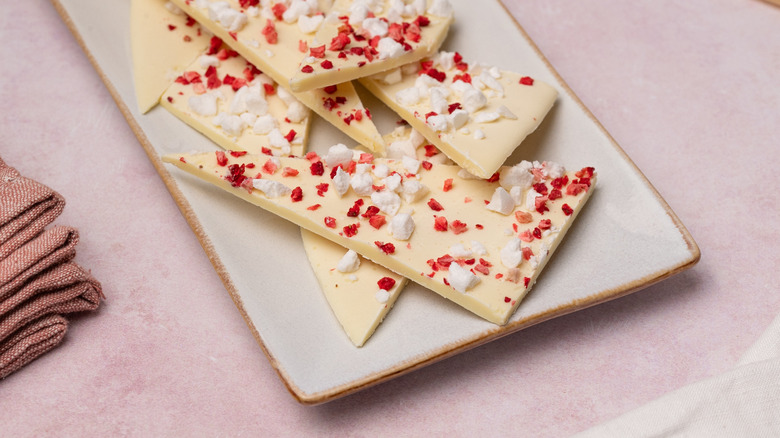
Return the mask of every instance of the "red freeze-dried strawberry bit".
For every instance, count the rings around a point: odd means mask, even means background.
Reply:
[[[489,275],[489,271],[490,272],[488,267],[483,265],[477,265],[473,267],[474,271],[479,272],[485,275]]]
[[[530,230],[526,230],[519,234],[518,238],[523,241],[526,242],[532,242],[534,239],[533,235]]]
[[[290,167],[284,167],[283,169],[282,176],[285,177],[291,177],[296,176],[300,173],[299,172],[298,170]]]
[[[425,160],[421,162],[421,165],[425,170],[430,171],[433,166],[433,164],[429,161]]]
[[[190,27],[194,26],[197,22],[196,20],[189,16],[186,16],[186,21],[185,25],[188,27]]]
[[[322,197],[323,197],[326,192],[328,191],[329,185],[328,183],[322,183],[317,185],[316,184],[317,194]]]
[[[216,159],[218,165],[221,166],[226,166],[228,161],[227,157],[224,151],[215,151]]]
[[[524,277],[524,287],[528,288],[531,279],[528,277]]]
[[[522,247],[521,250],[523,257],[526,260],[530,260],[530,258],[534,255],[530,247]]]
[[[533,219],[531,214],[526,212],[521,211],[517,211],[516,210],[515,215],[516,220],[520,223],[530,223]]]
[[[311,164],[310,169],[311,174],[315,176],[320,176],[324,174],[324,164],[320,161],[316,161]]]
[[[532,235],[537,239],[541,239],[542,237],[542,233],[540,229],[541,228],[535,227],[533,230]]]
[[[343,49],[351,41],[349,37],[346,33],[340,33],[335,37],[333,38],[330,45],[328,49],[332,51],[339,51]]]
[[[325,56],[325,46],[323,43],[323,45],[316,47],[314,47],[310,48],[310,56],[314,57],[315,58],[324,58]]]
[[[567,175],[561,176],[563,177],[553,179],[550,184],[556,189],[560,189],[566,185],[567,183],[568,185],[569,180]]]
[[[321,206],[321,204],[315,204],[308,207],[307,206],[307,210],[313,211],[318,210]]]
[[[210,39],[209,48],[207,54],[209,55],[213,55],[217,53],[222,44],[222,40],[218,37],[214,36]]]
[[[264,90],[266,95],[272,95],[276,94],[276,90],[273,84],[264,83],[263,86]]]
[[[276,44],[278,41],[278,36],[277,32],[275,28],[275,24],[269,19],[268,19],[264,28],[263,28],[261,33],[265,36],[266,41],[270,44]]]
[[[584,167],[579,171],[574,174],[579,178],[592,178],[595,172],[595,168],[593,167]]]
[[[359,223],[355,223],[357,224],[351,224],[344,227],[343,228],[343,233],[348,237],[352,237],[356,235],[358,231]]]
[[[562,206],[562,210],[563,212],[566,216],[570,216],[573,212],[573,209],[567,204],[563,204]]]
[[[546,204],[547,200],[548,200],[547,196],[539,196],[535,198],[535,207],[536,211],[540,214],[544,214],[544,212],[549,211],[549,209]]]
[[[472,83],[472,79],[470,75],[471,74],[465,73],[461,74],[458,74],[453,77],[453,83],[459,80],[463,81],[463,82],[471,84]]]
[[[329,60],[325,60],[321,62],[320,66],[324,69],[328,70],[333,68],[333,65],[331,61]]]
[[[370,218],[376,215],[380,212],[379,208],[375,206],[369,206],[364,214],[362,214],[362,217],[366,218]]]
[[[431,68],[424,73],[433,78],[439,82],[443,82],[446,78],[446,73],[439,71],[435,69]]]
[[[476,229],[481,230],[485,227],[481,224],[476,224],[475,227]]]
[[[327,94],[331,94],[335,93],[338,89],[337,85],[331,85],[323,88],[323,91],[327,93]]]
[[[298,202],[302,200],[303,196],[301,187],[297,187],[292,190],[291,197],[292,202]]]
[[[548,197],[550,201],[558,199],[562,197],[562,192],[558,189],[552,189],[549,194]]]
[[[509,303],[511,302],[511,298],[509,297],[504,297],[504,301],[505,303]]]
[[[420,27],[425,27],[429,25],[430,24],[430,20],[427,16],[420,15],[414,20],[414,24],[418,25]]]
[[[448,113],[451,114],[456,110],[461,109],[462,109],[462,107],[461,103],[457,102],[453,103],[448,106]]]
[[[271,149],[266,147],[262,147],[261,150],[262,154],[272,156],[270,155],[274,155],[273,154]]]
[[[329,217],[325,217],[324,220],[325,225],[329,228],[336,228],[336,219],[328,216]]]
[[[538,228],[542,230],[547,230],[551,228],[552,226],[551,220],[549,219],[541,219],[539,223]]]
[[[229,182],[230,182],[233,187],[240,187],[247,178],[244,174],[245,169],[245,165],[231,164],[233,165],[228,166],[229,175],[224,178]]]
[[[301,72],[306,73],[312,73],[314,70],[312,66],[310,65],[305,65],[301,68]]]
[[[452,178],[448,178],[447,180],[446,178],[443,184],[443,191],[446,192],[450,191],[452,188],[453,184],[453,180]]]
[[[368,164],[372,163],[374,158],[373,154],[369,153],[361,153],[359,157],[359,163],[364,164]]]
[[[303,40],[299,40],[299,46],[298,48],[301,53],[306,53],[308,49],[308,44],[307,42]]]
[[[320,156],[315,152],[311,151],[305,154],[305,158],[309,161],[313,163],[314,162],[320,161],[321,160]]]
[[[389,243],[385,243],[378,241],[374,241],[375,245],[383,251],[384,253],[389,255],[394,254],[395,250],[395,248],[393,244],[388,242]]]
[[[350,125],[352,121],[353,119],[354,121],[354,116],[353,114],[349,114],[349,115],[343,118],[343,121],[348,125]]]
[[[431,157],[438,154],[439,152],[434,145],[426,145],[424,146],[425,150],[425,156],[427,157]]]
[[[533,189],[538,193],[542,195],[547,195],[548,193],[548,187],[543,183],[538,183],[533,185]]]
[[[177,26],[169,24],[167,27],[168,27],[169,31],[173,31],[177,28],[175,27]]]
[[[291,129],[285,136],[285,138],[288,142],[292,142],[297,134],[296,131]]]
[[[433,198],[431,198],[427,203],[428,206],[434,211],[440,211],[444,209],[442,205],[437,201]]]
[[[533,85],[534,81],[535,80],[530,77],[527,76],[523,77],[519,80],[519,82],[520,84],[529,86]]]
[[[495,182],[499,180],[500,178],[500,172],[495,172],[491,177],[486,180],[489,182]]]
[[[435,219],[434,224],[434,228],[436,231],[440,231],[445,232],[448,230],[448,222],[446,218],[442,216],[434,216]]]
[[[458,220],[454,220],[454,221],[450,223],[450,227],[454,234],[460,234],[465,232],[469,230],[467,224],[462,222]]]
[[[355,217],[359,216],[360,212],[360,209],[363,203],[358,201],[362,201],[362,199],[358,199],[353,206],[350,207],[347,212],[347,216],[350,217]]]
[[[575,196],[588,189],[588,185],[584,184],[576,183],[573,180],[572,183],[567,186],[566,189],[566,194],[568,195]]]
[[[386,218],[384,215],[380,215],[376,214],[378,215],[374,215],[369,218],[369,224],[376,229],[380,229],[386,222]]]
[[[263,171],[264,171],[269,174],[273,174],[277,171],[278,167],[274,160],[270,159],[264,163],[262,167]]]
[[[281,21],[283,19],[283,15],[287,8],[285,4],[280,2],[273,5],[271,9],[273,13],[277,20]]]
[[[380,289],[388,291],[394,286],[396,282],[393,278],[387,277],[382,277],[377,283]]]

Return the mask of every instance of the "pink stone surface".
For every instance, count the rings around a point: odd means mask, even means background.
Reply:
[[[295,403],[263,355],[201,248],[95,71],[53,7],[45,0],[4,3],[0,19],[0,156],[23,173],[60,191],[68,203],[57,223],[74,226],[82,233],[76,260],[102,281],[107,300],[98,312],[73,318],[64,344],[0,383],[0,434],[10,436],[175,436],[179,435],[328,436],[565,436],[610,419],[674,389],[730,369],[780,310],[779,252],[780,196],[774,186],[780,159],[780,91],[777,74],[780,70],[780,9],[757,0],[623,1],[505,0],[506,5],[564,79],[667,200],[699,244],[703,259],[693,269],[632,295],[535,326],[518,333],[345,398],[312,408]]]

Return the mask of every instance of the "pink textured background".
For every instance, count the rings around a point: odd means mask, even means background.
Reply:
[[[63,345],[0,383],[0,422],[3,436],[183,435],[372,436],[434,435],[559,436],[574,433],[616,416],[683,385],[728,370],[780,310],[778,243],[780,239],[780,196],[774,182],[780,159],[780,31],[780,9],[756,0],[708,0],[636,2],[613,0],[505,0],[506,5],[563,77],[671,205],[700,245],[703,260],[693,269],[633,295],[542,324],[349,397],[316,407],[299,406],[290,396],[256,344],[199,245],[96,73],[47,0],[4,3],[0,24],[0,156],[25,174],[53,187],[69,202],[57,223],[76,226],[82,235],[76,260],[102,281],[108,299],[97,313],[74,318]]]

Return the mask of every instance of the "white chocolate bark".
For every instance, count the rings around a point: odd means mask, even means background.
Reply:
[[[314,32],[307,33],[301,29],[301,22],[314,19],[330,8],[332,1],[318,1],[319,8],[309,8],[307,14],[297,16],[295,20],[285,20],[283,13],[276,15],[273,6],[286,3],[272,1],[258,3],[258,7],[242,8],[237,0],[171,0],[178,6],[284,88],[290,90],[290,81],[303,58],[305,49],[313,38]],[[337,89],[320,89],[297,93],[293,93],[297,99],[327,121],[359,143],[375,151],[381,151],[384,146],[382,139],[371,119],[370,112],[365,108],[351,83],[338,84]]]
[[[208,182],[318,234],[432,290],[491,322],[504,325],[533,284],[590,194],[595,175],[592,168],[564,173],[562,167],[554,164],[523,163],[501,169],[502,178],[492,181],[462,177],[458,166],[422,165],[415,174],[409,160],[400,161],[376,159],[371,163],[344,162],[339,168],[328,166],[311,153],[309,159],[280,157],[280,168],[272,173],[256,174],[269,158],[246,155],[241,157],[228,156],[225,165],[218,164],[214,153],[166,156],[164,160]],[[396,172],[380,179],[374,172],[384,166]],[[497,196],[503,189],[518,206],[505,206],[506,197]],[[396,185],[389,177],[402,177],[402,185]],[[345,175],[350,179],[346,190],[343,184]],[[250,163],[254,167],[250,173],[244,170]]]
[[[188,64],[208,46],[211,33],[203,30],[200,25],[191,20],[177,7],[164,0],[131,0],[131,47],[133,58],[133,73],[137,103],[140,111],[144,114],[156,105],[160,97],[176,76],[182,73]]]
[[[161,98],[161,104],[180,119],[208,137],[224,149],[246,151],[257,154],[268,153],[275,155],[302,155],[308,137],[309,110],[288,93],[281,89],[267,76],[260,73],[240,55],[231,55],[222,50],[216,49],[209,52],[204,52],[178,77]]]
[[[441,52],[432,58],[391,71],[360,79],[360,83],[391,108],[451,159],[471,173],[482,178],[490,178],[526,137],[537,128],[555,102],[557,91],[546,83],[515,73],[463,62],[457,53]]]
[[[302,237],[305,251],[322,290],[332,310],[348,337],[355,346],[360,347],[367,341],[391,309],[406,283],[407,279],[359,256],[355,256],[359,262],[354,270],[347,268],[343,272],[339,270],[339,262],[344,259],[348,250],[316,234],[302,229]],[[392,285],[387,291],[379,287],[379,282],[386,277],[392,279]]]
[[[451,8],[433,5],[442,1],[420,0],[405,4],[401,1],[383,0],[336,0],[331,11],[327,15],[299,68],[290,82],[291,90],[302,91],[345,82],[392,69],[419,60],[436,52],[446,37],[453,18]]]

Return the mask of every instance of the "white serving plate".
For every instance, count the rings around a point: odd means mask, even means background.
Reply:
[[[134,98],[129,32],[130,0],[51,0],[97,70],[192,227],[261,348],[295,398],[306,405],[325,402],[397,376],[548,319],[631,293],[694,265],[700,257],[699,249],[684,226],[638,169],[547,62],[530,39],[497,0],[484,1],[452,0],[457,18],[443,49],[459,51],[469,62],[478,61],[522,73],[555,85],[560,93],[557,103],[539,129],[510,157],[509,164],[524,159],[557,161],[571,168],[594,166],[600,175],[595,192],[535,286],[507,325],[499,327],[482,319],[415,284],[408,286],[374,336],[361,348],[354,348],[330,311],[310,269],[295,226],[160,162],[161,154],[216,149],[215,145],[159,107],[141,116]],[[309,147],[320,153],[336,142],[355,143],[320,119],[313,120]],[[396,117],[367,95],[364,101],[371,110],[382,133],[394,128]]]

